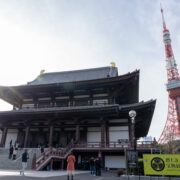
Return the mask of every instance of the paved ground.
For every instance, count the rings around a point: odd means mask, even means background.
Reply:
[[[43,180],[41,179],[50,180],[67,180],[67,178],[66,171],[49,171],[51,172],[43,171],[27,171],[25,172],[25,176],[20,176],[20,175],[19,171],[15,170],[0,170],[0,180]],[[118,177],[117,178],[116,173],[104,172],[103,171],[102,176],[91,176],[89,172],[90,171],[76,171],[76,176],[75,174],[74,180],[180,180],[180,177],[164,177],[150,176],[152,177],[146,176],[140,176],[142,177],[134,176],[124,176]]]
[[[31,180],[29,179],[38,180],[42,179],[51,180],[67,180],[66,171],[55,171],[51,172],[43,171],[27,171],[25,172],[25,176],[20,176],[20,175],[19,171],[13,170],[0,170],[0,180]],[[76,171],[76,176],[75,174],[74,180],[116,180],[121,178],[116,177],[116,174],[114,173],[102,173],[102,176],[91,176],[89,172],[90,171]]]

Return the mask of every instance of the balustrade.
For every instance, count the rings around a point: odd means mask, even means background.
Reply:
[[[36,168],[40,166],[42,164],[50,157],[57,156],[62,159],[65,159],[68,154],[74,149],[72,148],[79,149],[108,149],[118,149],[131,148],[130,143],[129,141],[125,143],[120,143],[116,141],[112,141],[108,143],[95,142],[81,143],[74,143],[72,142],[67,145],[66,148],[59,149],[50,147],[50,148],[44,151],[38,159],[37,157],[36,164]],[[154,145],[152,141],[151,142],[143,141],[138,141],[137,144],[137,148],[154,148]]]
[[[84,106],[101,105],[105,105],[114,104],[114,100],[104,101],[104,99],[100,100],[100,99],[92,101],[91,103],[89,98],[84,100],[85,101],[73,100],[70,104],[69,101],[59,101],[55,102],[41,103],[37,104],[39,105],[29,104],[24,104],[21,109],[34,109],[39,108],[37,109],[45,108],[60,107],[77,106]]]

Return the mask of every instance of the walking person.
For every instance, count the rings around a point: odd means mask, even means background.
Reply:
[[[23,154],[22,155],[22,169],[20,171],[20,175],[24,176],[24,172],[27,166],[27,161],[29,158],[27,151],[27,149],[25,149]]]
[[[99,176],[101,176],[101,158],[99,156],[98,161],[99,165],[98,172]]]
[[[12,138],[10,142],[10,148],[12,145]]]
[[[9,159],[11,159],[13,154],[14,149],[12,145],[11,144],[9,151]]]
[[[101,176],[101,162],[100,158],[97,158],[95,161],[95,166],[96,176]]]
[[[75,167],[74,166],[76,160],[75,157],[71,151],[71,154],[68,156],[67,161],[67,171],[68,175],[67,176],[67,180],[70,180],[70,176],[71,176],[71,180],[73,180]]]
[[[42,144],[41,149],[41,153],[45,152],[44,151],[44,146]]]
[[[11,159],[15,160],[16,158],[17,153],[17,149],[18,148],[14,147],[13,154],[13,158]]]
[[[95,162],[94,157],[91,157],[90,162],[90,171],[91,175],[95,175]]]

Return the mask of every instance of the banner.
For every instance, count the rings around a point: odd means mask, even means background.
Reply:
[[[180,155],[178,154],[143,154],[144,173],[146,175],[167,175],[180,176]]]

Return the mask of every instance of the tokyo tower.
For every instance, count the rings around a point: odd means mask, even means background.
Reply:
[[[175,140],[180,140],[180,77],[178,71],[176,62],[174,56],[171,44],[170,32],[169,31],[166,27],[166,25],[165,21],[162,7],[161,6],[161,10],[163,25],[163,40],[165,47],[166,61],[167,77],[167,81],[168,81],[166,86],[168,93],[168,113],[166,122],[162,133],[158,141],[158,143],[162,144]]]

